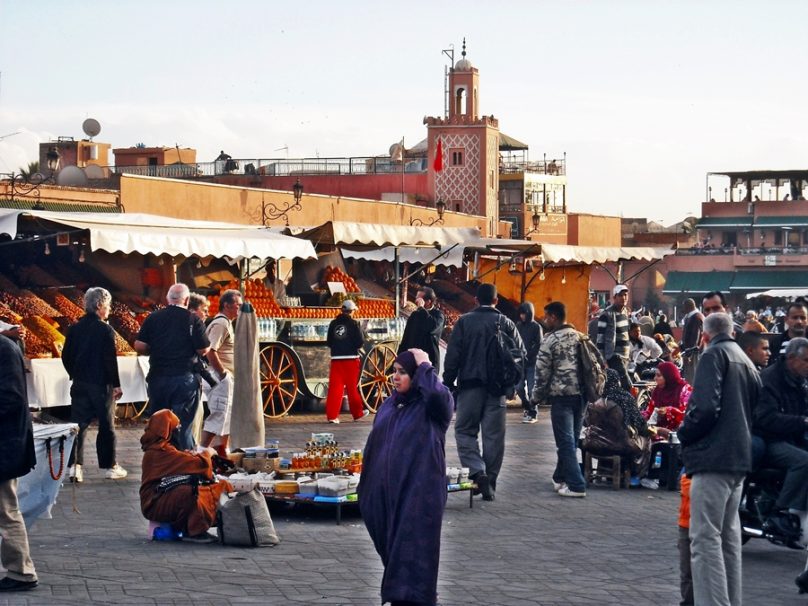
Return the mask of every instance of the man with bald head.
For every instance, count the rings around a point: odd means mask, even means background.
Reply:
[[[180,420],[177,448],[190,450],[195,446],[191,427],[199,405],[200,387],[200,377],[193,371],[198,357],[208,353],[210,343],[203,324],[199,317],[188,310],[190,291],[185,284],[178,283],[170,287],[167,296],[168,307],[150,314],[143,323],[134,345],[138,354],[150,356],[150,369],[147,377],[150,414],[162,409],[171,409]]]

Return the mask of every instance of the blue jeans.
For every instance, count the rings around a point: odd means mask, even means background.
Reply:
[[[526,363],[525,368],[525,377],[518,390],[518,394],[521,400],[523,409],[533,417],[537,417],[537,407],[530,403],[531,398],[535,381],[535,375],[536,365],[534,360],[534,363]]]
[[[570,490],[577,492],[585,492],[586,484],[577,457],[577,449],[578,439],[581,431],[584,406],[583,398],[579,395],[573,396],[556,396],[550,398],[551,406],[551,422],[557,450],[557,463],[553,476],[553,481],[566,483]]]
[[[178,440],[176,447],[182,450],[189,450],[195,448],[195,443],[192,433],[192,426],[200,400],[200,385],[199,378],[191,372],[183,375],[167,376],[150,376],[148,380],[147,391],[149,398],[149,415],[163,409],[171,409],[179,419],[181,428],[178,433]]]

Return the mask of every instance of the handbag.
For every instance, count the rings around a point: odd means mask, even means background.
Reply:
[[[239,493],[234,497],[219,505],[217,512],[217,531],[220,543],[227,545],[260,547],[277,545],[280,541],[273,524],[266,501],[262,493],[256,488],[250,491]]]

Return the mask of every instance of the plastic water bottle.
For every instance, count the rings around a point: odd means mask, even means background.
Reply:
[[[657,451],[657,452],[654,459],[653,466],[655,468],[661,468],[662,464],[662,455],[661,451]]]

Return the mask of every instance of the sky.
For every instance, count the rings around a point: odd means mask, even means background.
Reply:
[[[198,161],[213,161],[221,149],[235,158],[336,157],[381,155],[403,137],[408,148],[426,137],[423,116],[443,116],[444,50],[454,46],[456,62],[465,36],[469,60],[480,72],[480,113],[498,118],[501,131],[530,145],[530,159],[567,156],[569,211],[647,218],[669,224],[700,211],[708,171],[805,168],[808,144],[805,110],[808,93],[806,31],[808,3],[797,1],[667,1],[643,0],[468,2],[410,0],[406,2],[324,1],[231,3],[203,0],[30,1],[0,0],[0,172],[11,172],[37,158],[38,143],[66,135],[82,139],[81,122],[92,116],[103,128],[96,140],[116,147],[177,145],[196,148]]]

